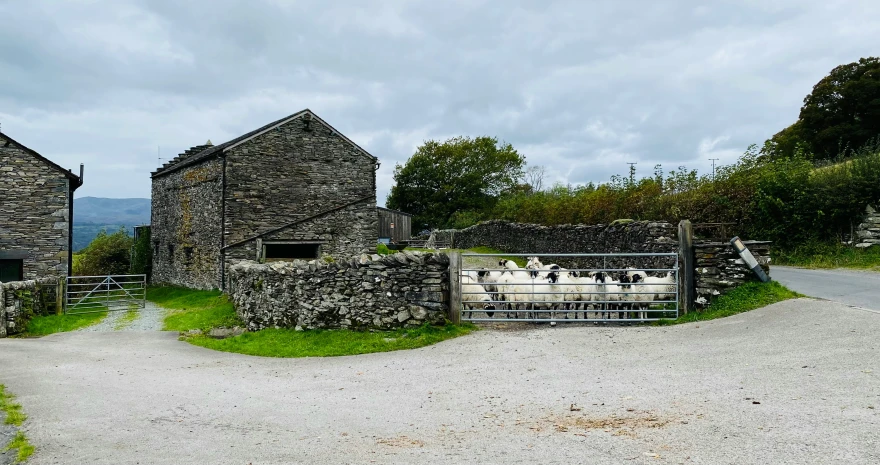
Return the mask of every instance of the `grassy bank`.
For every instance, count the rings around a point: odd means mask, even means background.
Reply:
[[[5,413],[5,424],[20,427],[27,418],[22,411],[21,406],[14,401],[15,397],[7,391],[4,385],[0,384],[0,409]],[[24,432],[18,431],[9,444],[6,445],[2,452],[15,450],[16,462],[24,462],[32,455],[35,449],[29,442]]]
[[[217,327],[229,327],[238,326],[242,324],[235,311],[233,304],[219,291],[210,291],[194,290],[180,287],[169,286],[165,287],[148,287],[146,299],[168,310],[168,312],[163,321],[163,330],[184,331],[194,329],[207,330]]]
[[[188,339],[191,343],[214,350],[269,357],[322,357],[352,355],[419,348],[437,343],[449,339],[465,335],[476,329],[473,325],[449,325],[443,326],[433,326],[427,325],[412,329],[404,329],[393,331],[362,332],[343,330],[320,330],[298,331],[287,329],[267,329],[230,338],[217,340],[202,336]]]
[[[790,251],[781,251],[774,254],[774,264],[812,268],[847,268],[880,271],[880,246],[875,246],[865,249],[860,249],[839,245],[811,245],[797,248]]]
[[[747,283],[714,300],[707,310],[702,312],[693,312],[673,320],[662,320],[657,323],[661,325],[677,324],[709,320],[726,317],[767,306],[782,301],[803,296],[774,281],[766,283]]]
[[[36,337],[61,332],[73,331],[99,323],[107,316],[107,312],[97,312],[93,313],[71,314],[36,316],[29,321],[22,336],[25,337]]]

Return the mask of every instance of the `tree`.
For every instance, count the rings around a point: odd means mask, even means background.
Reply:
[[[131,249],[134,241],[127,233],[123,227],[119,231],[108,235],[104,229],[97,236],[80,254],[79,260],[75,260],[73,274],[81,276],[120,275],[129,273],[131,262]]]
[[[855,151],[880,133],[880,58],[870,57],[858,61],[836,67],[824,78],[815,85],[812,92],[806,97],[799,118],[799,136],[818,159],[834,158],[844,147]]]
[[[531,192],[541,192],[544,188],[546,173],[546,168],[542,165],[532,165],[524,172],[524,181],[530,188]]]
[[[414,224],[427,224],[433,227],[451,227],[455,216],[457,225],[461,225],[462,217],[476,222],[491,209],[501,194],[515,188],[522,178],[525,159],[508,143],[499,143],[496,138],[488,137],[457,137],[442,142],[427,140],[404,165],[397,165],[394,174],[395,183],[386,202],[388,207],[414,214]]]

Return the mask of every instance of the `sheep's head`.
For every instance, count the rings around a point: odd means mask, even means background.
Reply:
[[[539,269],[543,267],[543,265],[537,256],[532,256],[534,257],[527,257],[527,263],[526,268],[535,269]]]
[[[568,274],[571,277],[576,278],[580,276],[580,275],[578,271],[569,271]]]
[[[642,274],[638,273],[637,273],[633,275],[631,279],[632,283],[639,283],[644,281],[644,278]]]
[[[606,273],[604,272],[591,272],[591,274],[595,282],[604,284],[606,281]]]
[[[477,273],[478,277],[482,278],[488,275],[489,275],[489,271],[485,269],[484,269],[477,271]]]

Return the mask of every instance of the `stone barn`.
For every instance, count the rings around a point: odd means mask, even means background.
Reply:
[[[68,276],[72,267],[72,241],[73,195],[75,190],[82,185],[82,164],[78,176],[0,132],[0,282],[4,282]]]
[[[329,260],[375,251],[377,240],[376,179],[378,160],[306,108],[220,145],[207,144],[191,148],[152,173],[152,203],[153,281],[201,289],[225,288],[227,271],[231,263],[240,260],[268,261],[323,258]]]

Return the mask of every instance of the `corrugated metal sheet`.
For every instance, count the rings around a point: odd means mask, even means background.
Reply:
[[[412,229],[411,225],[412,215],[402,212],[381,207],[377,207],[378,215],[378,235],[380,239],[385,238],[389,238],[394,242],[400,242],[408,240],[411,238]],[[394,227],[390,227],[393,223]]]

